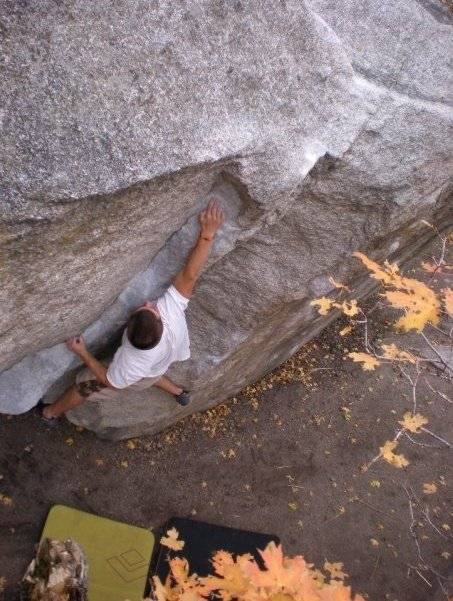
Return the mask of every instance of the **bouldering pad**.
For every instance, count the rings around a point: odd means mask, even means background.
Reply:
[[[168,558],[179,556],[183,556],[189,561],[190,573],[196,573],[201,576],[205,576],[212,572],[211,558],[216,551],[223,550],[238,556],[249,552],[257,561],[262,566],[262,560],[257,549],[263,550],[271,540],[277,544],[281,541],[277,536],[232,528],[184,518],[173,517],[165,525],[165,531],[175,527],[179,534],[179,539],[185,541],[184,550],[180,553],[175,553],[163,546],[159,546],[157,562],[154,572],[164,582],[169,571]]]
[[[154,545],[154,535],[145,529],[115,521],[61,505],[55,505],[50,511],[41,538],[45,537],[62,540],[72,538],[82,546],[89,563],[89,579],[88,594],[90,601],[142,601],[148,576],[149,565]]]

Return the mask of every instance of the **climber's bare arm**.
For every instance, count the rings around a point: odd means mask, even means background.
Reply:
[[[224,215],[219,205],[218,201],[211,201],[206,209],[201,212],[199,219],[201,228],[198,239],[188,258],[184,267],[178,274],[174,280],[173,283],[177,290],[184,296],[188,298],[192,295],[195,284],[210,253],[217,230],[219,229],[224,220]]]
[[[114,389],[116,388],[111,385],[107,378],[107,367],[95,358],[88,350],[81,336],[70,338],[66,343],[67,347],[78,356],[85,364],[91,372],[95,375],[96,379],[107,387]]]

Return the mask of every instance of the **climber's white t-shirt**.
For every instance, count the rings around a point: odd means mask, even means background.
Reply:
[[[134,347],[127,338],[126,328],[124,331],[121,345],[116,352],[107,372],[107,380],[116,388],[121,389],[129,386],[144,378],[161,376],[167,371],[171,363],[188,359],[190,355],[190,345],[185,313],[189,300],[178,292],[172,284],[162,297],[158,298],[157,305],[163,324],[163,333],[161,339],[157,345],[151,349],[141,350]]]

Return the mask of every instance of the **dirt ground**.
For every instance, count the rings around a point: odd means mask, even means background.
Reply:
[[[358,333],[341,339],[338,333],[346,323],[339,320],[280,368],[217,409],[190,417],[159,435],[126,442],[106,442],[63,421],[56,429],[49,429],[32,413],[15,417],[0,416],[0,534],[0,576],[6,578],[5,601],[17,599],[17,584],[31,558],[47,513],[53,504],[59,503],[148,528],[158,528],[171,516],[185,516],[223,525],[276,534],[281,538],[286,554],[301,554],[321,568],[325,561],[342,561],[353,589],[373,601],[423,601],[440,598],[439,580],[446,590],[453,585],[441,576],[452,577],[453,471],[451,448],[426,433],[412,435],[416,443],[403,436],[398,449],[410,461],[408,467],[399,470],[379,458],[365,472],[363,466],[374,458],[385,441],[393,438],[403,413],[412,408],[411,388],[395,367],[385,365],[370,373],[345,358],[347,351],[360,350]],[[429,419],[429,430],[452,442],[452,403],[428,387],[452,397],[434,366],[427,378],[422,378],[418,390],[418,411]],[[391,335],[384,314],[377,310],[373,338],[380,341]],[[432,571],[415,571],[419,563],[417,543]],[[433,495],[423,491],[424,484],[435,484]]]

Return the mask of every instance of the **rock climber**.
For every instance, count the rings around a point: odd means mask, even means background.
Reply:
[[[107,366],[95,358],[88,350],[81,336],[73,337],[66,342],[67,347],[81,359],[87,368],[78,374],[75,383],[59,398],[52,404],[39,403],[38,408],[39,415],[48,423],[53,423],[60,415],[89,400],[110,400],[118,396],[120,390],[127,388],[139,390],[155,386],[171,394],[179,404],[185,406],[190,402],[190,393],[174,383],[164,375],[173,362],[187,360],[190,355],[189,338],[185,314],[194,286],[209,255],[217,232],[224,220],[224,215],[217,200],[213,200],[199,215],[200,230],[197,242],[190,253],[183,269],[179,272],[166,292],[155,302],[147,301],[132,312],[123,333],[121,345],[116,352],[111,363]]]

